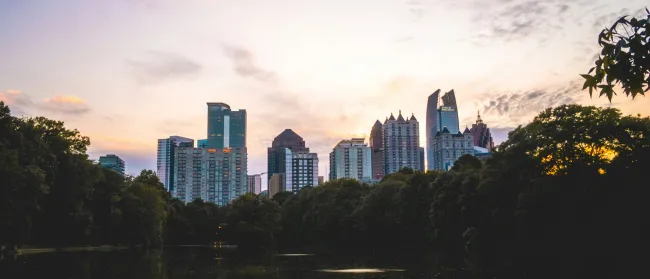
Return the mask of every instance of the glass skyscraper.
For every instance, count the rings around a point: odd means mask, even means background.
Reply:
[[[123,175],[124,175],[125,171],[125,162],[119,157],[113,154],[108,154],[99,158],[99,164],[104,167],[115,171]]]
[[[433,167],[438,165],[435,161],[437,157],[434,155],[435,149],[433,145],[434,138],[437,132],[441,132],[446,127],[450,133],[455,134],[459,132],[459,126],[458,109],[454,90],[451,90],[440,97],[440,91],[439,89],[429,96],[427,105],[426,132],[426,138],[427,170],[433,170],[437,168]]]
[[[157,156],[157,166],[156,173],[168,192],[175,194],[174,179],[175,149],[178,147],[193,147],[194,143],[193,139],[177,136],[172,136],[166,139],[158,139]]]
[[[459,123],[457,110],[449,106],[442,106],[438,109],[439,117],[438,115],[439,125],[440,129],[444,129],[446,127],[451,134],[455,134],[459,132]]]
[[[222,103],[207,103],[208,107],[208,125],[207,130],[208,134],[207,143],[207,148],[225,148],[229,147],[234,148],[241,148],[246,147],[246,111],[242,110],[232,111],[229,105]]]

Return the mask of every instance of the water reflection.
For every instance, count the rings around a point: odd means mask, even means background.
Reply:
[[[403,269],[388,269],[368,268],[354,268],[350,269],[327,269],[317,270],[322,272],[339,273],[376,273],[393,272],[406,271]]]
[[[175,279],[202,278],[237,279],[241,278],[284,279],[312,278],[317,279],[346,279],[351,278],[360,279],[383,278],[387,279],[422,278],[432,278],[430,274],[418,268],[399,269],[399,265],[384,265],[364,259],[344,260],[339,257],[327,257],[322,255],[302,254],[243,253],[235,249],[215,249],[211,247],[171,247],[163,250],[146,251],[140,250],[57,252],[45,253],[26,253],[13,257],[5,257],[0,263],[0,278],[36,278],[59,279],[77,278],[84,279]]]

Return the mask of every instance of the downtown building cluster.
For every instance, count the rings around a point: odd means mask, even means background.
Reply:
[[[267,171],[259,174],[248,175],[247,128],[246,110],[232,110],[229,105],[222,103],[208,103],[208,121],[206,138],[195,141],[187,137],[173,136],[158,140],[156,173],[165,187],[174,197],[188,203],[197,198],[223,206],[245,193],[264,194],[271,197],[280,192],[296,192],[305,187],[322,184],[325,178],[319,175],[319,158],[317,153],[311,152],[304,139],[291,129],[286,129],[276,136],[267,150]],[[349,178],[368,183],[378,182],[384,175],[396,172],[405,167],[418,171],[448,171],[459,157],[467,154],[485,159],[491,155],[494,145],[490,131],[479,115],[471,128],[460,129],[456,97],[453,89],[440,97],[440,89],[429,96],[426,110],[425,147],[420,147],[420,124],[414,114],[405,117],[400,110],[396,117],[392,113],[381,123],[378,119],[372,126],[368,143],[364,137],[341,140],[333,148],[329,155],[329,179]],[[103,160],[111,167],[123,172],[124,164],[119,158],[108,157]],[[265,173],[268,189],[262,192],[262,177]]]

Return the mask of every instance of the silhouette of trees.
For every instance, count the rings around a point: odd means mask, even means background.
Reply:
[[[602,49],[600,55],[595,62],[595,67],[591,68],[588,73],[580,75],[585,79],[583,90],[588,88],[591,97],[594,90],[599,91],[600,96],[606,96],[610,101],[615,94],[615,87],[620,86],[626,96],[636,97],[638,94],[643,95],[650,90],[650,38],[648,32],[650,32],[650,11],[646,8],[647,18],[637,18],[626,16],[619,18],[610,28],[606,28],[599,34],[598,41]]]

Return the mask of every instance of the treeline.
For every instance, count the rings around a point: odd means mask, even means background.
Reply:
[[[6,250],[22,246],[51,247],[90,245],[133,245],[158,246],[164,243],[199,243],[206,244],[214,240],[220,211],[215,205],[197,201],[186,205],[168,194],[154,172],[144,170],[137,177],[124,176],[90,161],[86,152],[91,141],[75,130],[65,129],[63,122],[51,120],[43,117],[25,118],[11,117],[9,107],[0,101],[0,244]]]
[[[352,180],[334,180],[317,187],[306,187],[296,194],[281,193],[269,199],[248,193],[224,208],[197,200],[186,205],[168,195],[153,171],[144,171],[137,177],[123,177],[88,160],[86,153],[89,139],[63,127],[63,123],[42,118],[17,118],[9,116],[9,109],[0,102],[0,243],[46,246],[111,244],[119,245],[205,244],[221,241],[246,249],[273,248],[284,250],[373,255],[412,256],[429,261],[439,267],[458,269],[465,268],[485,274],[498,274],[502,272],[569,272],[581,270],[605,271],[634,265],[648,242],[650,204],[647,200],[650,194],[647,172],[650,168],[650,119],[637,116],[623,116],[615,109],[570,105],[544,110],[530,124],[516,128],[486,163],[468,155],[457,161],[451,171],[420,173],[407,169],[387,176],[377,185],[368,185]]]

